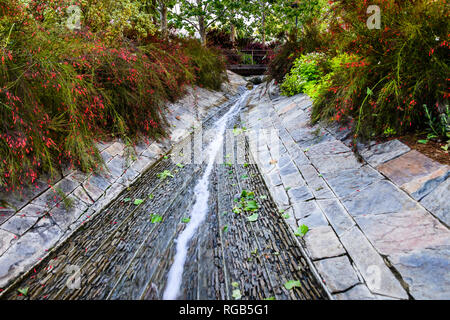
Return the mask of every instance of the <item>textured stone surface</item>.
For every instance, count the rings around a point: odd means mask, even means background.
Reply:
[[[406,153],[410,151],[410,148],[398,140],[392,140],[385,143],[375,145],[360,152],[363,158],[371,165],[375,167],[383,163],[393,159]]]
[[[38,259],[45,255],[45,249],[51,248],[58,240],[62,233],[60,229],[47,218],[43,218],[37,225],[16,242],[1,256],[0,263],[0,288],[5,287],[11,279],[21,274],[38,261]]]
[[[342,293],[340,293],[333,295],[336,300],[378,300],[377,296],[371,293],[367,287],[367,286],[363,284],[359,284],[347,291]]]
[[[323,173],[324,177],[333,190],[335,194],[342,198],[350,195],[373,183],[383,179],[383,176],[378,172],[372,168],[368,166],[364,166],[360,168],[355,170],[349,170],[337,171],[329,173]]]
[[[333,257],[345,254],[345,250],[334,232],[331,227],[327,226],[319,227],[312,229],[305,235],[304,239],[308,250],[309,250],[311,259],[315,260],[320,259]]]
[[[300,166],[300,171],[310,189],[313,193],[316,199],[327,199],[336,198],[332,192],[323,178],[319,174],[315,168],[311,165]]]
[[[289,199],[286,192],[284,187],[282,186],[277,186],[275,187],[269,189],[271,189],[274,200],[279,206],[284,207],[289,205]]]
[[[310,190],[307,186],[299,186],[301,187],[292,188],[288,190],[288,195],[291,201],[291,203],[297,203],[303,201],[307,201],[313,199],[314,197]]]
[[[20,236],[24,234],[27,231],[36,223],[38,219],[37,217],[33,217],[21,216],[16,215],[7,220],[3,225],[2,223],[1,229],[17,235]]]
[[[328,200],[320,200],[317,202],[320,207],[323,211],[335,231],[339,236],[341,235],[355,225],[354,221],[339,201],[335,199]]]
[[[357,227],[355,227],[343,234],[341,238],[342,243],[364,279],[371,292],[396,298],[407,299],[408,297],[404,289],[384,262],[381,256],[376,251],[363,234]]]
[[[448,179],[441,184],[432,192],[424,198],[421,202],[422,205],[433,213],[437,217],[442,221],[448,225],[446,226],[450,226],[450,203],[449,199],[450,191],[450,179]]]
[[[403,278],[408,284],[411,295],[416,299],[450,300],[450,243],[446,243],[448,245],[431,247],[426,249],[413,251],[413,252],[396,255],[389,257],[392,264],[401,274]]]
[[[345,153],[328,156],[316,156],[312,155],[310,158],[311,161],[318,170],[322,174],[334,172],[343,170],[356,169],[362,166],[357,160],[355,156],[352,152],[348,152],[350,153]],[[306,156],[309,156],[308,152]]]
[[[0,229],[0,256],[10,247],[11,243],[16,237],[14,234]]]
[[[430,187],[436,187],[437,184],[428,184],[426,189],[423,190],[424,186],[428,181],[438,179],[444,176],[448,176],[449,168],[434,161],[415,150],[413,150],[395,159],[378,166],[378,170],[399,186],[410,194],[422,195],[431,192]]]
[[[342,200],[344,205],[352,216],[397,212],[405,211],[416,207],[416,202],[414,201],[401,191],[396,188],[392,183],[385,180],[382,180],[367,187],[359,192],[348,197]]]
[[[315,228],[321,226],[328,226],[328,222],[325,217],[321,210],[315,201],[309,201],[307,202],[300,202],[293,205],[293,210],[295,217],[298,221],[298,225],[307,225],[310,229]]]
[[[70,195],[69,198],[72,203],[72,205],[68,207],[63,203],[59,206],[58,206],[51,210],[50,215],[52,219],[56,222],[59,227],[63,230],[67,228],[80,217],[83,212],[87,210],[87,206],[76,198]]]
[[[358,277],[355,271],[351,265],[349,260],[347,256],[343,256],[339,257],[331,258],[314,262],[314,263],[323,279],[328,287],[332,293],[342,292],[359,283]]]
[[[366,236],[380,253],[384,255],[390,255],[403,252],[423,249],[430,246],[441,245],[450,242],[450,231],[436,219],[424,210],[418,207],[417,209],[400,212],[374,215],[357,216],[356,221]]]

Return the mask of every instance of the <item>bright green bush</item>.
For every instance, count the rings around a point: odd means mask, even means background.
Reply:
[[[285,78],[281,86],[282,93],[285,95],[290,96],[301,93],[310,93],[319,82],[322,77],[323,77],[323,73],[319,66],[320,62],[324,56],[313,52],[312,54],[302,55],[299,59],[295,60],[293,67],[289,73]]]

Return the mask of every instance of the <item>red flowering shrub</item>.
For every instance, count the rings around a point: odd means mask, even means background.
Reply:
[[[315,100],[313,111],[313,120],[328,119],[341,120],[349,116],[356,120],[355,136],[369,137],[387,132],[401,133],[426,126],[423,104],[433,108],[433,112],[436,116],[441,112],[439,108],[448,103],[449,94],[449,64],[450,54],[448,5],[445,0],[430,1],[426,0],[409,1],[403,0],[383,0],[361,1],[340,0],[330,2],[332,16],[328,31],[333,40],[326,53],[332,56],[343,52],[359,58],[354,62],[343,65],[341,72],[333,74],[329,90]],[[369,5],[378,5],[381,10],[381,29],[369,29],[366,23],[370,15],[367,11]]]
[[[203,83],[200,77],[202,65],[197,65],[186,49],[186,44],[176,39],[167,42],[150,35],[138,43],[123,37],[115,39],[113,45],[110,41],[105,42],[102,33],[92,33],[88,25],[77,31],[71,31],[59,22],[57,12],[65,12],[64,1],[32,1],[26,6],[11,0],[0,0],[0,185],[9,189],[20,189],[22,185],[34,182],[42,172],[54,173],[63,164],[70,164],[87,171],[97,170],[102,162],[95,144],[96,140],[118,135],[126,141],[131,142],[143,136],[157,139],[165,134],[164,103],[169,100],[173,101],[182,95],[186,85]],[[218,62],[219,58],[211,54],[210,63]]]

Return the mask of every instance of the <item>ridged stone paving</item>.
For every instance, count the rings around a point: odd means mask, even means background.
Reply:
[[[292,213],[290,223],[292,232],[296,232],[299,226],[306,225],[310,230],[303,240],[309,255],[335,299],[450,299],[450,190],[449,167],[440,164],[409,148],[398,140],[394,140],[379,144],[374,142],[359,146],[360,160],[351,150],[350,129],[335,124],[331,126],[310,125],[311,101],[306,95],[298,95],[290,98],[279,96],[277,87],[272,83],[262,85],[255,90],[247,110],[241,117],[249,131],[251,151],[255,158],[272,195],[279,206]]]

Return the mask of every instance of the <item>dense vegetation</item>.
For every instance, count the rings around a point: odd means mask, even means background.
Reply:
[[[427,130],[429,138],[439,138],[444,141],[450,139],[449,124],[450,111],[448,106],[449,90],[449,62],[450,56],[448,4],[443,0],[432,1],[424,0],[409,1],[395,0],[352,1],[340,0],[328,2],[326,15],[316,15],[279,50],[279,55],[272,62],[270,72],[273,78],[280,82],[284,94],[289,95],[304,92],[313,97],[314,103],[312,116],[314,121],[323,120],[334,120],[344,122],[353,122],[355,138],[367,138],[379,136],[390,136],[416,130]],[[370,19],[369,5],[377,5],[381,10],[381,28],[369,28]]]
[[[102,163],[95,145],[95,140],[121,137],[130,147],[141,137],[156,139],[165,135],[164,104],[182,96],[187,85],[197,85],[218,90],[224,80],[225,63],[252,63],[245,49],[270,50],[258,63],[270,62],[268,76],[280,83],[283,94],[290,95],[304,92],[314,100],[312,120],[339,121],[353,126],[355,139],[394,135],[416,130],[427,131],[429,139],[438,138],[445,142],[449,137],[449,32],[448,5],[445,0],[374,0],[370,1],[328,0],[138,0],[0,0],[0,186],[19,189],[24,183],[34,182],[40,173],[57,171],[61,165],[69,163],[86,171],[97,170]],[[379,6],[381,19],[379,27],[373,21],[373,5]]]
[[[167,100],[173,101],[183,95],[186,85],[195,84],[218,90],[223,80],[224,64],[221,57],[195,40],[184,40],[174,37],[163,39],[158,36],[150,15],[144,12],[137,1],[80,1],[79,5],[84,12],[80,30],[68,28],[67,22],[76,26],[76,21],[68,21],[66,11],[70,1],[30,1],[0,0],[0,173],[0,186],[20,188],[25,183],[34,182],[40,173],[57,171],[61,164],[69,163],[86,171],[98,169],[102,162],[95,145],[95,140],[118,135],[131,146],[139,137],[156,138],[165,135],[164,104]]]

